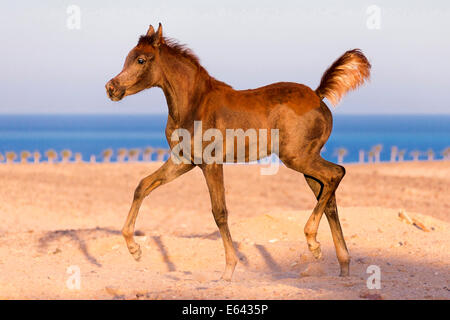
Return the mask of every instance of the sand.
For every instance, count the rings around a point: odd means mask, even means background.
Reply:
[[[144,202],[136,225],[143,254],[140,262],[135,262],[128,252],[120,232],[131,202],[133,192],[140,179],[158,167],[158,163],[97,164],[0,164],[0,299],[332,299],[450,299],[450,161],[390,164],[346,165],[347,173],[337,193],[337,200],[344,233],[351,256],[350,277],[338,278],[339,269],[327,220],[323,217],[317,238],[322,244],[323,258],[316,262],[309,253],[302,229],[316,201],[301,175],[284,167],[275,176],[261,176],[257,165],[227,165],[225,172],[230,229],[240,258],[232,282],[218,281],[224,266],[224,253],[222,243],[211,213],[208,192],[200,170],[195,169],[176,180],[155,190]],[[379,266],[381,273],[381,289],[367,289],[367,268],[372,265]],[[397,218],[401,209],[431,231],[426,232]],[[78,290],[70,272],[80,271],[80,286]]]

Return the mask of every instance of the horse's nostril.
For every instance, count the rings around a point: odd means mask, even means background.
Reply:
[[[116,101],[120,100],[123,96],[124,95],[124,91],[119,85],[118,87],[114,81],[115,80],[110,80],[105,86],[105,87],[107,94],[108,97],[113,100]]]
[[[106,86],[107,93],[111,96],[113,94],[114,90],[114,88],[112,84],[111,83],[107,83]]]

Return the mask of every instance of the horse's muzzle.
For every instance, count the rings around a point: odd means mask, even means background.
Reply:
[[[114,79],[113,79],[109,81],[105,86],[108,97],[113,101],[117,101],[121,100],[124,96],[126,91],[115,83]]]

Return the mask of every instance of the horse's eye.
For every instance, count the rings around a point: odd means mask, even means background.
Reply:
[[[141,58],[139,58],[138,61],[139,64],[144,64],[145,60]]]

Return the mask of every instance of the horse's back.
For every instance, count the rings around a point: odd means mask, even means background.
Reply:
[[[293,110],[296,114],[301,115],[313,109],[320,107],[321,100],[317,94],[312,89],[305,85],[291,82],[280,82],[253,89],[241,90],[234,91],[230,96],[231,98],[230,105],[237,109],[246,109],[249,111],[259,110],[264,113],[270,113],[280,107],[287,107]]]
[[[253,89],[243,90],[235,90],[231,88],[221,88],[210,93],[197,111],[195,117],[199,119],[215,119],[214,124],[226,128],[276,128],[277,119],[285,118],[287,114],[291,122],[301,118],[310,118],[313,114],[318,114],[319,118],[328,117],[320,114],[329,111],[327,107],[323,108],[321,99],[312,89],[305,85],[291,82],[280,82]]]

